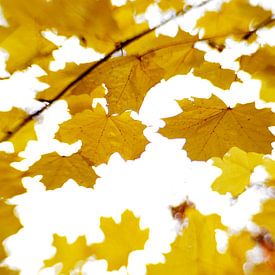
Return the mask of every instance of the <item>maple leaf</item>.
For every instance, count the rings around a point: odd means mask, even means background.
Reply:
[[[272,17],[272,13],[258,6],[251,6],[248,0],[231,0],[230,2],[224,3],[219,11],[207,11],[204,16],[199,19],[197,23],[197,28],[204,28],[204,37],[215,41],[218,43],[223,43],[227,36],[232,36],[235,38],[243,38],[244,35],[252,30],[256,29],[261,23]]]
[[[120,57],[112,59],[96,69],[72,91],[73,94],[90,93],[95,88],[101,84],[104,83],[108,89],[107,99],[110,113],[120,113],[128,109],[138,111],[148,90],[161,80],[162,76],[162,69],[149,62],[148,59],[141,57],[129,56],[127,57]]]
[[[212,63],[205,61],[202,65],[194,69],[194,70],[193,74],[202,78],[205,79],[209,80],[212,84],[222,89],[226,90],[230,88],[231,84],[235,81],[239,81],[239,80],[236,74],[233,70],[227,69],[223,69],[220,64],[216,63]]]
[[[3,242],[6,238],[14,234],[22,227],[19,221],[15,215],[14,214],[14,206],[12,205],[7,204],[4,200],[0,200],[0,229],[1,227],[0,234],[0,261],[7,257],[7,253],[4,247]]]
[[[122,266],[127,266],[128,262],[128,257],[131,252],[137,250],[143,249],[146,241],[148,239],[149,231],[148,229],[144,230],[140,230],[139,223],[139,219],[134,216],[130,210],[126,210],[122,215],[120,224],[115,223],[112,218],[101,218],[101,228],[105,235],[105,239],[103,243],[95,244],[92,245],[93,251],[96,258],[101,259],[106,259],[108,262],[108,270],[118,269]]]
[[[14,196],[25,192],[25,190],[21,182],[23,172],[20,171],[12,167],[10,164],[18,160],[14,154],[7,154],[3,152],[0,152],[0,198],[9,198]]]
[[[25,20],[23,24],[16,22],[17,18],[13,15],[11,15],[11,18],[8,16],[9,27],[0,27],[0,47],[6,50],[9,54],[9,58],[7,61],[7,69],[9,72],[13,72],[17,70],[24,69],[29,66],[42,60],[44,60],[45,68],[46,69],[50,60],[52,59],[51,54],[54,49],[56,49],[56,46],[46,39],[40,34],[41,30],[32,19]],[[4,3],[1,0],[1,8]]]
[[[194,67],[199,66],[204,60],[204,53],[194,48],[194,43],[198,41],[198,37],[184,32],[181,30],[175,38],[164,36],[156,37],[153,32],[140,39],[125,49],[130,56],[126,56],[114,58],[106,62],[99,66],[84,78],[72,89],[71,93],[75,94],[90,93],[96,87],[104,83],[108,90],[106,97],[110,113],[121,113],[126,110],[131,110],[138,111],[148,90],[156,84],[163,78],[167,79],[177,74],[186,74]]]
[[[172,269],[174,275],[180,275],[184,274],[193,275],[203,274],[207,275],[232,274],[243,274],[243,270],[242,266],[245,261],[245,253],[248,249],[252,248],[254,244],[251,239],[248,233],[232,237],[229,241],[229,248],[225,254],[221,254],[216,250],[215,229],[225,229],[220,222],[220,218],[216,215],[211,215],[205,216],[201,214],[193,208],[188,208],[185,213],[188,220],[188,224],[187,228],[183,228],[171,247],[171,251],[166,256],[166,260],[164,264],[148,265],[147,270],[147,275],[166,275],[171,274]]]
[[[274,218],[275,206],[275,201],[274,199],[270,199],[266,201],[263,204],[261,212],[253,216],[253,221],[258,225],[263,228],[267,230],[271,233],[272,237],[275,238],[275,222]]]
[[[28,171],[23,175],[28,176],[42,175],[43,177],[42,181],[48,189],[53,189],[61,187],[65,182],[71,178],[75,180],[78,184],[87,187],[92,187],[94,184],[97,176],[92,168],[84,157],[77,153],[70,156],[61,156],[54,152],[42,156],[42,158],[31,166]]]
[[[53,245],[56,249],[56,253],[52,258],[45,261],[44,262],[45,267],[50,267],[58,263],[62,263],[62,269],[58,272],[61,274],[70,274],[70,271],[80,262],[82,262],[92,255],[92,251],[91,246],[88,246],[86,242],[86,238],[83,236],[78,237],[76,241],[70,244],[67,241],[66,237],[61,237],[55,234],[54,233],[53,241]]]
[[[269,178],[266,180],[265,184],[269,186],[274,186],[275,184],[275,161],[271,159],[265,158],[262,164],[262,165],[268,173],[269,174]]]
[[[250,177],[255,167],[263,163],[263,155],[251,152],[247,153],[244,151],[236,147],[232,147],[224,156],[223,159],[219,158],[212,158],[213,162],[213,165],[222,169],[222,174],[217,178],[215,180],[212,185],[212,189],[222,194],[229,192],[234,196],[240,195],[250,183]]]
[[[80,139],[82,142],[82,147],[80,150],[80,154],[89,160],[92,164],[97,165],[108,161],[109,157],[116,152],[120,153],[123,158],[128,159],[134,159],[140,156],[148,142],[143,135],[143,130],[146,128],[140,122],[136,121],[130,117],[130,113],[126,112],[120,115],[106,115],[105,110],[98,105],[94,110],[86,110],[73,116],[73,118],[61,124],[60,128],[57,134],[57,138],[63,142],[72,143]]]
[[[271,101],[275,101],[274,90],[275,82],[274,78],[275,68],[275,47],[265,46],[260,48],[253,54],[249,56],[243,56],[239,59],[240,61],[240,68],[245,71],[252,75],[253,78],[261,80],[262,83],[260,93],[260,97],[264,100],[269,102]]]
[[[0,139],[2,139],[4,137],[6,133],[7,133],[14,129],[13,128],[17,126],[17,122],[21,120],[22,119],[26,118],[27,114],[23,110],[13,107],[10,111],[2,112],[0,110]]]
[[[5,137],[11,133],[19,126],[22,121],[28,117],[28,114],[24,111],[18,108],[14,107],[9,111],[5,112],[0,112],[0,140],[5,138]],[[27,125],[19,130],[16,137],[12,137],[10,140],[13,144],[14,148],[16,152],[19,152],[24,150],[29,140],[33,140],[37,139],[34,127],[34,123],[33,121]]]
[[[243,104],[239,104],[232,108],[227,107],[220,99],[213,95],[208,99],[203,99],[195,98],[194,101],[186,100],[179,101],[179,105],[183,110],[183,112],[174,117],[165,119],[166,126],[158,132],[169,138],[186,138],[186,143],[184,148],[188,153],[189,157],[194,160],[206,160],[213,156],[221,157],[232,147],[238,147],[243,150],[250,152],[266,153],[270,153],[271,149],[271,143],[275,138],[267,128],[275,124],[275,115],[268,109],[256,109],[253,103]]]

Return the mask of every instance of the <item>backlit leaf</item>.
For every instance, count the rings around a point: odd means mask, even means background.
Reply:
[[[275,47],[265,46],[260,48],[253,54],[249,56],[242,56],[240,59],[240,65],[241,69],[251,74],[253,78],[261,80],[261,86],[260,95],[263,100],[268,101],[275,101],[274,91],[275,83],[274,77],[275,69]]]
[[[97,177],[94,171],[87,161],[84,157],[77,153],[70,156],[61,156],[54,152],[42,156],[40,160],[33,164],[25,174],[25,176],[29,176],[42,175],[43,177],[41,181],[44,183],[47,189],[53,189],[61,187],[65,182],[71,178],[77,182],[80,185],[87,187],[92,187],[94,184]]]
[[[268,129],[269,126],[275,125],[275,115],[268,109],[256,109],[253,103],[243,104],[239,104],[232,108],[227,107],[219,98],[213,96],[208,99],[203,99],[195,98],[194,101],[184,99],[178,102],[183,111],[174,117],[165,119],[166,126],[159,132],[169,138],[186,138],[186,143],[184,148],[188,153],[189,157],[194,160],[206,160],[213,156],[221,157],[232,147],[238,147],[243,150],[249,152],[254,152],[266,154],[271,152],[271,144],[274,140],[274,137]]]
[[[206,61],[200,66],[196,68],[195,69],[193,73],[195,75],[208,80],[214,85],[222,89],[226,90],[230,88],[231,84],[235,81],[239,81],[239,80],[236,74],[233,70],[228,69],[224,69],[217,63],[211,63]]]
[[[82,147],[80,150],[80,154],[95,165],[97,165],[108,161],[109,157],[115,152],[119,152],[122,157],[126,159],[133,159],[138,158],[145,148],[147,141],[143,135],[143,130],[146,128],[138,121],[136,121],[130,117],[130,113],[126,112],[120,115],[109,115],[105,113],[104,109],[97,105],[97,108],[93,110],[86,110],[73,116],[73,118],[61,124],[60,128],[57,134],[57,138],[64,142],[72,143],[80,139],[82,142]]]
[[[186,229],[184,227],[171,247],[171,251],[166,256],[165,263],[154,265],[149,265],[147,275],[166,275],[171,274],[172,269],[174,275],[183,275],[181,274],[196,275],[203,274],[207,275],[230,274],[244,274],[242,265],[245,263],[245,252],[254,246],[249,234],[232,237],[229,241],[229,247],[225,254],[220,254],[217,250],[217,244],[215,238],[215,230],[224,228],[220,222],[219,216],[215,215],[204,216],[194,209],[190,208],[186,210],[186,216],[188,219],[188,224]]]
[[[275,201],[274,199],[270,199],[266,201],[263,204],[261,212],[255,215],[254,214],[253,220],[256,224],[270,232],[274,240],[275,238],[275,221],[274,217],[275,213]]]
[[[231,0],[231,1],[223,3],[220,10],[216,11],[207,11],[203,17],[199,19],[197,23],[197,27],[204,29],[204,37],[209,38],[219,43],[223,43],[227,36],[232,36],[235,38],[242,38],[247,33],[251,30],[254,30],[259,25],[266,20],[271,17],[272,13],[258,6],[252,6],[248,0]]]
[[[21,177],[22,179],[23,172],[19,171],[11,166],[10,164],[13,162],[18,161],[15,156],[14,154],[7,154],[3,152],[0,152],[0,198],[9,198],[14,196],[25,192],[25,190],[21,182]]]
[[[19,221],[15,215],[14,212],[14,206],[10,205],[6,203],[2,200],[0,200],[0,229],[1,227],[0,234],[0,261],[2,261],[7,256],[7,252],[4,247],[3,245],[3,241],[8,237],[14,234],[22,227]]]
[[[72,243],[68,243],[66,237],[61,237],[55,234],[53,241],[53,245],[56,249],[56,253],[51,259],[44,261],[45,267],[50,267],[58,263],[62,263],[62,268],[58,274],[70,274],[70,271],[80,262],[82,262],[92,255],[92,251],[91,246],[87,246],[86,239],[84,236],[79,237],[76,241]]]
[[[214,166],[218,167],[222,170],[222,174],[214,181],[212,185],[212,189],[222,194],[229,192],[234,196],[237,196],[243,192],[250,182],[250,177],[255,167],[263,163],[263,155],[251,152],[247,153],[244,151],[236,147],[232,147],[224,156],[223,159],[219,158],[212,158]]]
[[[139,219],[134,216],[131,212],[127,210],[123,214],[121,218],[121,222],[118,224],[114,222],[112,218],[101,218],[101,228],[105,235],[105,239],[103,243],[95,244],[92,247],[96,258],[101,259],[106,259],[108,262],[108,270],[118,269],[122,266],[127,266],[129,254],[133,251],[143,249],[144,245],[148,238],[149,233],[149,229],[141,230],[139,226]]]

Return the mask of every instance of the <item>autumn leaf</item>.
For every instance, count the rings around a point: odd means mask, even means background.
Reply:
[[[212,189],[222,194],[229,192],[234,196],[240,195],[250,183],[250,177],[255,167],[263,163],[263,155],[251,152],[247,153],[244,151],[236,147],[233,147],[224,155],[223,159],[219,158],[212,158],[213,161],[213,165],[221,169],[222,169],[222,174],[217,178],[215,180],[212,185]]]
[[[55,234],[53,240],[53,245],[56,249],[55,255],[50,259],[44,261],[45,267],[51,267],[58,263],[62,263],[62,268],[58,274],[70,274],[70,271],[74,269],[79,262],[83,262],[92,255],[92,251],[91,246],[87,246],[86,239],[84,236],[80,236],[76,241],[72,243],[68,243],[66,237],[61,237]]]
[[[22,121],[28,117],[28,114],[24,111],[18,108],[14,107],[9,111],[5,112],[0,112],[0,140],[1,140],[11,133],[19,126]],[[19,130],[16,137],[12,137],[10,140],[13,144],[14,148],[16,152],[19,152],[24,150],[29,140],[34,140],[36,139],[36,135],[34,127],[34,123],[33,121],[27,125]]]
[[[74,88],[72,92],[73,94],[90,93],[99,85],[103,83],[107,86],[108,92],[106,97],[110,113],[121,113],[126,110],[131,110],[138,111],[148,90],[161,80],[162,76],[162,69],[151,63],[146,58],[140,57],[131,56],[127,57],[120,57],[112,59],[96,69],[86,78],[81,81],[76,88]],[[142,78],[142,81],[138,80]]]
[[[13,130],[13,128],[17,126],[18,121],[19,121],[22,119],[26,118],[27,114],[26,112],[18,108],[13,107],[10,111],[3,112],[5,111],[0,111],[0,139],[1,139],[8,133]]]
[[[275,211],[275,201],[274,199],[270,199],[266,201],[263,204],[261,212],[253,216],[253,221],[258,225],[263,228],[267,230],[271,233],[272,237],[275,238],[275,221],[274,217]]]
[[[194,75],[208,80],[214,85],[224,90],[230,89],[231,84],[235,81],[239,81],[239,80],[236,74],[233,70],[227,69],[223,69],[220,64],[216,63],[212,63],[205,61],[202,65],[196,68],[195,68],[193,73]]]
[[[0,261],[2,261],[7,256],[7,252],[4,247],[3,242],[6,238],[14,234],[22,227],[19,221],[15,215],[14,212],[14,206],[8,204],[2,200],[0,200],[0,229],[1,227],[0,234]]]
[[[11,14],[11,18],[8,16],[9,27],[0,27],[0,47],[6,50],[9,54],[9,58],[7,61],[7,70],[10,72],[23,69],[35,63],[40,62],[43,58],[45,66],[44,68],[46,69],[49,63],[52,58],[51,53],[57,47],[41,35],[41,30],[32,19],[25,20],[23,25],[17,21],[18,18]],[[1,8],[4,3],[1,0]]]
[[[86,187],[92,187],[94,184],[97,176],[93,169],[84,157],[77,153],[70,156],[61,156],[54,152],[42,156],[42,158],[31,166],[28,171],[23,175],[27,176],[31,176],[42,175],[43,177],[41,181],[44,183],[47,189],[53,189],[61,187],[65,182],[71,178],[76,181],[80,185]]]
[[[169,275],[172,269],[174,275],[180,275],[184,274],[193,275],[203,274],[207,275],[232,274],[244,274],[242,267],[246,260],[245,253],[248,249],[252,248],[254,244],[251,240],[249,234],[232,237],[229,241],[229,248],[225,254],[220,254],[217,250],[217,244],[215,238],[215,229],[225,229],[220,222],[220,218],[216,215],[211,215],[205,216],[201,214],[193,208],[188,208],[186,211],[186,216],[188,219],[188,223],[187,228],[183,228],[171,247],[171,251],[165,255],[165,263],[150,265],[147,266],[147,275]]]
[[[265,169],[269,175],[268,179],[265,182],[266,185],[269,186],[275,186],[275,161],[272,159],[267,158],[263,161],[262,165]]]
[[[194,101],[183,99],[179,104],[183,112],[174,117],[165,119],[166,125],[163,129],[160,129],[160,133],[169,138],[186,138],[186,142],[184,149],[188,152],[188,156],[193,160],[206,160],[213,156],[221,157],[232,147],[238,147],[243,150],[249,152],[254,152],[266,154],[271,152],[271,143],[275,138],[267,128],[275,124],[275,115],[268,109],[255,109],[254,103],[240,104],[233,108],[228,107],[216,96],[212,95],[210,99],[203,99],[195,98]]]
[[[131,211],[127,210],[122,214],[121,221],[119,224],[115,223],[112,218],[101,218],[101,228],[105,235],[105,239],[103,243],[95,244],[92,245],[93,251],[97,259],[106,259],[108,262],[108,270],[116,270],[123,266],[127,266],[129,254],[133,251],[143,249],[144,245],[148,238],[149,230],[141,230],[139,224],[139,219],[134,216]]]
[[[194,43],[198,41],[198,37],[184,32],[180,31],[175,38],[164,36],[156,37],[153,32],[140,39],[125,49],[131,55],[114,58],[100,65],[83,79],[72,89],[71,94],[91,93],[94,88],[104,83],[108,90],[106,97],[108,103],[108,107],[111,114],[115,113],[119,114],[126,110],[131,110],[138,111],[149,89],[159,82],[162,78],[167,79],[175,75],[188,73],[192,68],[200,65],[204,60],[204,53],[193,47]]]
[[[143,130],[146,128],[140,122],[136,121],[130,117],[130,113],[126,112],[120,115],[107,115],[102,107],[98,105],[96,109],[92,110],[86,110],[73,116],[73,118],[61,124],[60,128],[57,134],[57,138],[63,142],[72,143],[80,139],[82,142],[82,147],[79,153],[85,158],[95,165],[107,162],[111,155],[116,152],[120,153],[123,158],[128,159],[133,159],[138,158],[145,148],[147,141],[143,135]]]
[[[13,162],[18,161],[18,160],[14,154],[7,154],[3,152],[0,152],[0,198],[9,198],[20,194],[25,192],[26,191],[21,182],[22,177],[24,173],[14,168],[10,165]]]
[[[204,29],[204,38],[210,39],[218,43],[223,44],[226,38],[232,36],[235,38],[243,38],[244,35],[250,31],[256,29],[261,23],[265,21],[269,18],[271,18],[272,13],[258,6],[252,6],[248,0],[231,0],[230,2],[226,2],[222,4],[220,10],[216,11],[207,11],[204,16],[199,19],[197,23],[197,27]]]
[[[239,59],[240,61],[240,68],[245,71],[252,75],[253,78],[261,80],[260,98],[268,102],[275,101],[274,90],[275,82],[274,78],[275,68],[275,47],[265,46],[258,49],[256,52],[249,56],[243,56]]]

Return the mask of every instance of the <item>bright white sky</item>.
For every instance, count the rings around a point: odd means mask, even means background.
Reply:
[[[188,197],[203,214],[217,213],[221,215],[223,223],[238,231],[246,226],[258,230],[249,220],[251,215],[259,211],[261,201],[268,197],[268,192],[260,183],[267,176],[262,168],[256,168],[250,181],[256,184],[242,194],[238,201],[233,201],[229,195],[223,196],[211,190],[211,183],[220,173],[219,169],[211,166],[211,162],[191,162],[183,148],[185,139],[169,140],[156,133],[159,127],[165,126],[162,118],[172,116],[182,111],[174,100],[191,97],[209,97],[213,92],[230,105],[255,101],[258,97],[260,82],[249,78],[245,73],[240,74],[245,83],[234,83],[229,91],[222,91],[205,80],[190,75],[184,76],[175,76],[167,81],[163,81],[150,90],[138,114],[133,113],[133,117],[138,119],[148,126],[144,133],[150,143],[140,158],[133,161],[124,161],[116,152],[107,163],[94,168],[100,177],[92,190],[78,186],[73,180],[69,180],[62,188],[46,192],[40,176],[25,179],[24,184],[28,192],[11,200],[18,205],[17,210],[24,228],[5,242],[12,255],[5,261],[12,266],[20,268],[23,275],[48,274],[55,274],[53,267],[39,271],[43,265],[43,260],[52,256],[55,251],[51,245],[53,232],[66,237],[72,242],[80,235],[85,234],[89,243],[102,241],[104,237],[99,227],[100,216],[113,217],[117,222],[125,209],[131,209],[141,220],[141,228],[150,227],[150,237],[143,250],[131,253],[128,267],[123,267],[118,271],[110,272],[114,274],[123,274],[140,275],[145,274],[145,264],[164,260],[162,253],[168,252],[180,225],[171,218],[169,206],[176,206]],[[28,158],[17,167],[23,168],[37,160],[41,154],[55,151],[69,155],[81,148],[81,141],[71,145],[63,144],[51,138],[57,129],[57,124],[69,118],[65,101],[60,101],[47,110],[37,127],[38,141],[29,142],[27,149],[21,156]],[[13,105],[29,110],[41,106],[33,98],[36,92],[45,88],[35,77],[44,73],[38,68],[34,66],[24,73],[15,73],[10,80],[0,80],[0,110],[7,110]],[[55,53],[55,60],[50,67],[55,70],[64,67],[65,62],[72,61],[82,62],[100,58],[93,50],[81,48],[76,38],[67,39],[47,33],[47,36],[63,47]],[[220,60],[224,66],[236,68],[236,64],[231,61],[241,52],[247,51],[245,46],[230,41],[231,51],[219,54],[212,51],[208,56],[209,60]],[[91,260],[82,269],[88,274],[108,274],[106,260],[96,261]],[[189,17],[175,21],[161,30],[174,36],[178,24],[191,27],[194,17],[191,13]],[[261,40],[275,45],[275,41],[269,41],[275,35],[262,31]],[[145,17],[156,20],[150,24],[157,24],[158,15],[153,7]],[[4,52],[1,56],[0,75],[6,76],[4,62],[7,56]],[[222,248],[226,239],[224,233],[218,232],[217,237]],[[247,52],[255,51],[257,47],[253,44]],[[10,149],[8,144],[0,144],[0,148]],[[264,107],[263,103],[257,100],[257,106]],[[202,44],[197,46],[204,49],[205,45]],[[266,0],[265,4],[273,2]]]

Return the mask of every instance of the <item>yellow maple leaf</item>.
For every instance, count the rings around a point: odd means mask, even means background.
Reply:
[[[9,53],[9,58],[7,61],[7,70],[10,72],[15,72],[13,71],[24,69],[34,63],[36,63],[43,59],[45,66],[44,68],[46,69],[50,60],[52,59],[51,52],[57,47],[41,35],[41,29],[37,25],[34,20],[30,19],[25,20],[23,24],[15,21],[18,19],[13,16],[12,18],[8,18],[8,22],[10,23],[9,27],[0,27],[0,39],[1,37],[0,47],[5,49]],[[1,1],[1,8],[4,2]]]
[[[244,233],[238,236],[231,237],[229,241],[229,246],[225,254],[220,254],[216,249],[217,244],[215,238],[215,229],[225,229],[220,222],[220,218],[216,215],[211,215],[205,216],[201,214],[196,210],[192,208],[188,208],[185,213],[188,220],[187,228],[183,228],[171,247],[171,251],[166,256],[165,264],[148,265],[147,272],[148,275],[164,275],[171,274],[172,270],[174,275],[180,275],[184,274],[193,275],[198,275],[202,274],[207,275],[234,274],[244,274],[242,267],[246,259],[245,253],[248,249],[252,248],[254,244],[251,239],[250,235],[248,233]]]
[[[275,101],[274,90],[275,82],[274,78],[275,68],[275,47],[267,46],[259,48],[256,52],[249,56],[242,56],[240,59],[240,68],[245,71],[252,75],[253,78],[261,80],[262,85],[261,86],[260,95],[261,99],[269,102],[271,101]]]
[[[27,113],[20,109],[13,107],[11,110],[6,112],[0,111],[0,139],[2,139],[5,135],[13,130],[13,128],[17,126],[18,122],[27,117]]]
[[[143,135],[143,130],[146,128],[138,121],[136,121],[130,117],[130,112],[125,112],[120,115],[107,115],[104,109],[97,104],[97,108],[93,110],[86,110],[73,116],[73,118],[61,124],[60,128],[57,134],[57,138],[63,142],[72,143],[80,139],[82,142],[82,147],[80,150],[80,154],[86,158],[92,163],[96,165],[106,162],[113,153],[118,152],[124,159],[134,159],[140,156],[148,142]]]
[[[53,240],[53,245],[56,249],[55,255],[50,259],[44,261],[45,267],[50,267],[58,263],[62,263],[62,268],[59,272],[59,274],[70,274],[70,271],[74,269],[78,263],[83,262],[92,255],[92,251],[91,246],[87,246],[86,239],[84,236],[80,236],[76,241],[72,243],[68,243],[66,237],[61,237],[55,234]]]
[[[271,17],[272,13],[258,6],[252,6],[248,0],[231,0],[230,2],[224,3],[219,11],[207,11],[204,16],[199,19],[197,23],[197,27],[204,29],[204,37],[209,38],[219,43],[223,43],[225,39],[229,36],[233,36],[235,38],[242,37],[251,30],[254,30],[259,25],[266,20]]]
[[[47,189],[53,189],[61,187],[65,182],[71,178],[75,180],[78,184],[87,187],[92,187],[94,184],[97,176],[92,168],[84,157],[77,153],[70,156],[61,156],[54,152],[42,156],[42,158],[31,166],[28,171],[23,175],[28,176],[43,175],[42,181],[45,185]]]
[[[125,57],[118,57],[106,62],[94,70],[93,70],[91,74],[81,81],[72,91],[73,94],[91,93],[96,87],[104,83],[108,89],[108,92],[106,98],[107,99],[110,113],[121,113],[126,110],[133,110],[138,111],[148,90],[161,80],[162,76],[162,69],[154,64],[149,62],[147,58],[131,56]]]
[[[212,158],[213,162],[213,165],[222,169],[222,174],[217,178],[215,180],[212,185],[212,189],[222,194],[229,192],[234,196],[237,196],[243,192],[250,182],[250,177],[255,167],[263,163],[263,155],[251,152],[247,153],[244,151],[236,147],[232,147],[224,156],[223,159],[219,158]]]
[[[253,216],[253,221],[258,225],[263,228],[267,230],[271,233],[272,237],[275,238],[275,221],[274,217],[275,213],[275,201],[274,199],[270,199],[266,201],[263,204],[261,212]]]
[[[0,140],[4,139],[18,127],[19,127],[21,122],[25,120],[28,116],[28,114],[24,111],[18,108],[14,107],[9,111],[5,112],[0,112]],[[17,134],[16,137],[11,137],[10,140],[13,144],[14,148],[16,152],[19,152],[24,150],[29,140],[33,140],[37,139],[34,127],[34,121],[30,122],[32,123],[29,123],[20,129]]]
[[[14,212],[14,206],[8,204],[2,200],[0,200],[0,229],[1,227],[0,234],[0,261],[2,261],[7,255],[7,253],[3,245],[3,241],[8,237],[14,234],[22,227],[19,221],[15,215]]]
[[[198,40],[198,36],[193,36],[185,32],[180,31],[177,36],[173,38],[165,36],[156,37],[154,33],[146,35],[127,47],[126,50],[129,56],[117,57],[103,63],[93,70],[72,89],[71,93],[75,94],[90,93],[96,87],[104,83],[108,90],[106,97],[110,113],[121,113],[126,110],[131,110],[138,111],[148,90],[156,84],[163,78],[167,79],[175,75],[188,73],[192,68],[200,65],[204,60],[204,53],[193,47]]]
[[[24,173],[10,166],[11,163],[16,161],[17,160],[14,154],[7,154],[3,152],[0,152],[0,198],[9,198],[14,196],[25,192],[25,190],[21,182],[22,177]]]
[[[101,259],[106,259],[108,262],[108,270],[118,269],[122,266],[127,266],[128,262],[128,257],[131,252],[137,250],[142,250],[147,239],[148,239],[149,231],[148,229],[144,230],[140,230],[139,223],[139,219],[134,216],[130,210],[126,210],[122,215],[120,224],[115,223],[112,218],[101,218],[101,228],[105,235],[105,239],[103,243],[95,244],[92,245],[93,251],[96,258]]]
[[[166,126],[158,132],[169,138],[186,138],[186,143],[183,148],[188,152],[189,157],[194,160],[206,160],[213,156],[221,157],[232,147],[236,146],[245,151],[261,153],[266,154],[271,152],[271,144],[274,140],[274,137],[268,129],[269,126],[275,125],[275,115],[268,109],[256,109],[253,103],[243,104],[239,104],[232,108],[227,107],[220,99],[213,95],[208,99],[203,99],[195,98],[194,101],[184,99],[178,102],[180,106],[183,110],[183,112],[174,117],[165,119]]]
[[[269,175],[269,177],[266,181],[265,184],[269,186],[275,186],[275,161],[271,159],[266,158],[265,160],[264,158],[263,164],[262,164],[264,168],[265,168]]]
[[[222,89],[226,90],[230,88],[231,84],[235,81],[239,81],[239,80],[235,72],[235,71],[228,69],[223,69],[220,64],[216,63],[212,63],[205,61],[203,64],[196,68],[194,70],[193,74],[202,78],[205,79],[209,80],[212,84]]]

